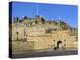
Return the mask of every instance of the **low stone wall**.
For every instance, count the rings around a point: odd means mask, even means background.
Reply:
[[[34,42],[32,41],[12,41],[12,52],[23,52],[27,51],[34,50]]]

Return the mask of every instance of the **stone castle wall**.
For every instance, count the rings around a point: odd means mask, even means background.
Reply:
[[[12,36],[12,40],[11,38],[12,42],[12,50],[13,52],[22,51],[38,50],[43,49],[52,49],[56,47],[57,47],[58,43],[58,42],[62,42],[60,46],[60,48],[71,49],[75,49],[73,48],[77,49],[77,44],[79,43],[75,40],[77,40],[75,35],[73,36],[70,35],[70,30],[69,29],[65,30],[60,30],[62,29],[58,30],[60,29],[56,30],[52,30],[51,32],[46,32],[47,28],[48,30],[50,26],[50,28],[57,27],[53,25],[55,24],[49,25],[51,24],[45,24],[47,23],[43,24],[36,24],[38,25],[34,24],[31,26],[26,26],[22,25],[22,24],[17,27],[16,28],[16,23],[13,23],[12,26],[12,34],[11,32]]]

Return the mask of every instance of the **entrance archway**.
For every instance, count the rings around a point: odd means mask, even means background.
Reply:
[[[62,46],[62,41],[57,41],[57,48],[61,48]]]

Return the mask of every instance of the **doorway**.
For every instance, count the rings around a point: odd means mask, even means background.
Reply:
[[[62,46],[62,41],[57,41],[57,48],[61,48]]]

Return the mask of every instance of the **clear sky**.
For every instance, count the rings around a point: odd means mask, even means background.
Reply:
[[[38,15],[43,16],[44,19],[48,20],[52,20],[57,19],[55,20],[60,19],[63,21],[67,23],[71,26],[73,27],[77,27],[78,23],[78,6],[74,5],[68,5],[54,4],[45,4],[41,3],[43,4],[39,3],[31,3],[27,2],[29,3],[25,2],[13,2],[12,5],[12,17],[17,17],[22,18],[22,16],[25,16],[33,18],[34,17],[38,14]]]

